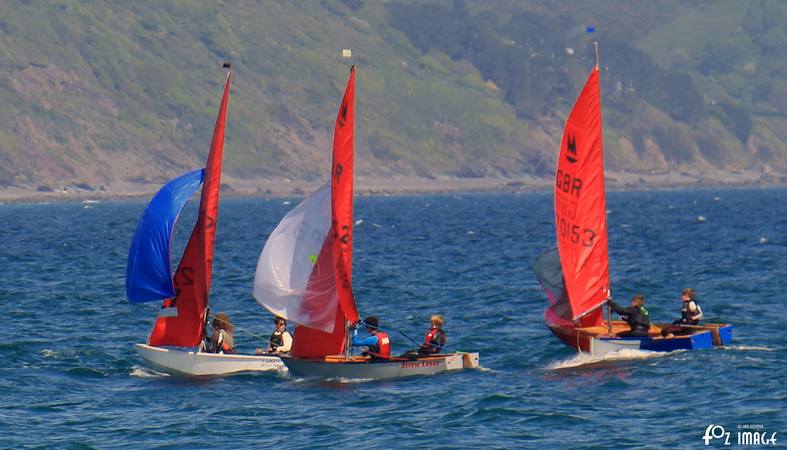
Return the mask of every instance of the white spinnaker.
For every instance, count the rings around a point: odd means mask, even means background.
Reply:
[[[311,289],[324,287],[325,292],[307,292],[307,286],[331,225],[331,185],[328,183],[305,199],[285,216],[270,235],[259,258],[254,281],[254,298],[272,313],[304,326],[328,332],[333,331],[338,300],[333,279],[333,272],[320,274],[316,273],[312,278]],[[319,309],[304,306],[304,296],[312,297],[317,296],[323,299]],[[320,278],[331,277],[330,282],[319,282]]]

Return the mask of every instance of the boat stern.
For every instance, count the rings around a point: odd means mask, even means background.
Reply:
[[[726,346],[732,343],[733,336],[733,332],[734,328],[733,325],[721,325],[718,329],[719,338],[722,346]]]
[[[640,346],[640,350],[645,350],[661,352],[669,352],[677,350],[685,350],[708,349],[713,347],[713,337],[711,331],[705,331],[686,336],[679,336],[672,338],[648,338],[642,339]]]

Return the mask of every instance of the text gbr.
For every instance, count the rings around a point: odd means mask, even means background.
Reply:
[[[570,174],[559,169],[556,175],[556,187],[566,193],[570,195],[574,195],[578,198],[583,184],[582,179],[575,177]]]

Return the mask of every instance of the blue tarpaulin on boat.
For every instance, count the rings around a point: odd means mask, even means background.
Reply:
[[[175,296],[170,259],[171,236],[179,214],[191,196],[203,182],[204,170],[200,169],[183,175],[169,182],[160,189],[147,206],[137,227],[129,253],[126,276],[126,287],[128,302],[141,303],[171,298]]]

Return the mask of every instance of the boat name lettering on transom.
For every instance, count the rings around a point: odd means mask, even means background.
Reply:
[[[401,368],[408,368],[429,367],[436,367],[440,365],[440,360],[424,360],[422,361],[409,361],[401,363]]]
[[[580,192],[583,184],[582,179],[575,177],[570,174],[559,169],[556,176],[556,187],[560,190],[571,195],[576,195],[576,197],[580,197]]]

